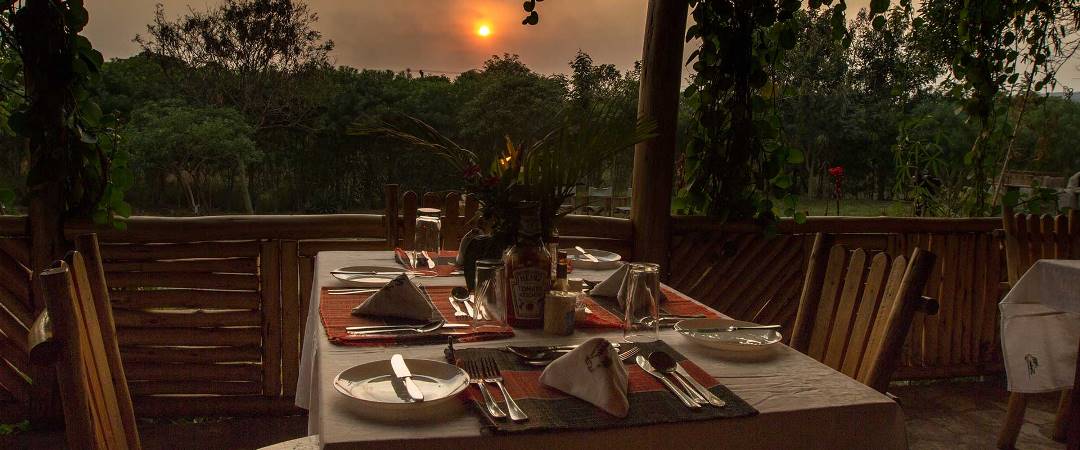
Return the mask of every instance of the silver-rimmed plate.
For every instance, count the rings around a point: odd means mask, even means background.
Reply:
[[[775,330],[748,329],[729,331],[716,331],[732,326],[753,326],[757,324],[729,319],[689,319],[678,322],[673,328],[691,342],[715,349],[737,352],[753,352],[767,350],[779,345],[782,339],[782,334]]]
[[[402,382],[394,376],[389,360],[374,361],[352,367],[341,372],[334,378],[334,386],[338,392],[367,406],[390,411],[410,411],[434,407],[444,403],[453,398],[467,388],[469,383],[467,374],[456,366],[437,361],[420,359],[404,359],[412,374],[412,379],[423,394],[424,400],[420,402],[413,401],[408,394]]]
[[[384,285],[401,274],[406,273],[401,267],[381,266],[350,266],[336,269],[331,271],[331,276],[337,279],[353,285],[368,287],[380,287]]]
[[[621,264],[621,255],[616,253],[597,249],[584,249],[589,253],[598,259],[598,262],[594,262],[582,256],[580,251],[574,248],[568,248],[558,250],[567,253],[568,258],[573,260],[573,267],[578,268],[592,270],[605,270],[618,268]]]

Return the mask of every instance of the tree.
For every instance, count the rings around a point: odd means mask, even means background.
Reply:
[[[136,40],[144,50],[157,57],[161,65],[186,89],[189,97],[198,99],[208,107],[229,106],[242,113],[260,138],[270,129],[308,129],[316,105],[302,88],[308,78],[320,75],[329,64],[327,54],[333,47],[333,42],[325,39],[313,27],[318,18],[303,2],[291,0],[227,0],[216,8],[201,12],[192,11],[174,21],[169,21],[162,6],[158,5],[153,22],[147,28],[148,36],[137,36]],[[249,187],[247,166],[241,163],[237,168],[245,212],[254,213]]]
[[[130,125],[125,128],[123,138],[132,155],[133,164],[144,177],[159,173],[171,175],[182,188],[193,214],[198,215],[204,211],[203,205],[209,198],[210,178],[226,170],[242,167],[258,160],[260,153],[252,139],[253,129],[245,123],[243,116],[233,109],[223,108],[190,107],[175,101],[152,103],[143,106],[133,112]]]

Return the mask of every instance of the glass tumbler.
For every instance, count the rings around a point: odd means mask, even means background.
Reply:
[[[622,288],[625,292],[623,331],[623,339],[627,342],[651,342],[659,340],[659,321],[655,319],[659,316],[659,265],[650,263],[631,263]]]
[[[419,208],[415,224],[414,245],[414,258],[419,261],[423,258],[422,252],[426,251],[433,259],[438,256],[441,246],[441,222],[440,218],[441,210],[434,208]]]

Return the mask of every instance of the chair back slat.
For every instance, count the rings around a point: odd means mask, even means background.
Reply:
[[[835,368],[842,367],[844,354],[853,323],[853,318],[858,305],[866,273],[866,252],[862,249],[855,249],[848,258],[846,275],[844,279],[844,284],[832,323],[832,330],[822,330],[830,334],[824,360],[825,364]]]
[[[85,270],[93,300],[93,305],[97,315],[107,362],[109,367],[112,382],[115,387],[120,417],[122,421],[127,440],[137,448],[140,442],[137,430],[132,402],[125,373],[122,365],[109,294],[98,240],[96,234],[86,234],[75,237],[75,246],[85,266]]]
[[[835,314],[838,297],[841,291],[847,257],[847,251],[845,247],[838,245],[831,249],[819,299],[815,299],[817,306],[813,321],[808,353],[812,357],[819,360],[824,360],[827,343]]]
[[[906,267],[895,295],[891,296],[892,304],[887,306],[884,301],[874,328],[885,330],[880,343],[874,342],[872,334],[865,359],[868,372],[858,380],[878,391],[884,392],[887,388],[915,314],[921,308],[927,307],[933,312],[937,311],[936,303],[932,307],[921,296],[936,261],[935,254],[916,248],[909,262],[905,265],[902,257],[898,257],[894,264],[894,274],[898,272],[895,267]],[[887,315],[881,313],[889,311]]]
[[[418,195],[412,191],[407,191],[402,198],[402,234],[401,238],[402,242],[402,248],[409,249],[414,248],[415,230],[415,226],[417,214],[418,202]]]
[[[1005,232],[1006,263],[1009,283],[1013,286],[1025,272],[1039,259],[1080,259],[1080,211],[1072,210],[1067,214],[1053,216],[1047,215],[1038,216],[1030,214],[1016,213],[1006,204],[1002,212],[1002,227]]]
[[[873,257],[867,277],[861,301],[858,308],[848,340],[841,368],[841,372],[856,379],[870,333],[873,329],[872,325],[876,316],[888,278],[890,260],[885,252],[880,252]]]
[[[1071,209],[1069,212],[1069,254],[1069,259],[1080,259],[1080,210],[1076,209]]]
[[[1056,258],[1057,253],[1056,248],[1056,235],[1054,229],[1054,217],[1049,215],[1042,215],[1040,218],[1040,233],[1041,249],[1038,255],[1042,258]]]
[[[135,425],[128,395],[119,394],[128,387],[117,382],[112,373],[112,360],[120,357],[113,338],[111,347],[106,344],[105,334],[115,334],[110,315],[98,315],[98,302],[94,297],[94,285],[82,254],[77,251],[70,253],[66,261],[58,261],[56,265],[39,276],[52,327],[54,338],[61,347],[61,357],[58,362],[57,377],[63,403],[68,447],[80,449],[121,449],[138,448],[137,432],[127,427]],[[109,309],[106,298],[103,310]],[[99,262],[93,265],[100,268]]]
[[[441,233],[442,249],[458,250],[463,233],[463,220],[460,213],[461,205],[460,206],[461,195],[455,192],[451,192],[446,195],[444,200],[442,225]]]
[[[422,202],[422,207],[427,208],[436,208],[441,209],[443,206],[443,202],[444,198],[439,193],[435,192],[428,192],[423,195]]]
[[[1053,227],[1054,245],[1055,247],[1053,253],[1055,259],[1070,259],[1072,256],[1070,239],[1068,225],[1068,216],[1064,215],[1058,215],[1053,218],[1054,222]]]
[[[1028,214],[1026,217],[1026,229],[1027,257],[1025,260],[1024,271],[1017,275],[1022,276],[1025,271],[1036,261],[1042,257],[1041,234],[1041,225],[1037,215]]]
[[[902,254],[893,261],[882,295],[882,299],[877,306],[874,321],[871,326],[871,331],[866,344],[863,357],[869,363],[860,367],[854,378],[864,382],[869,375],[871,362],[882,350],[889,328],[889,321],[898,301],[898,296],[902,280],[908,267],[907,259]]]
[[[823,252],[824,239],[819,234],[815,242],[792,336],[793,347],[835,369],[880,391],[885,391],[916,311],[926,306],[929,311],[937,311],[922,295],[933,268],[935,258],[933,254],[916,248],[910,260],[902,256],[892,259],[884,252],[875,253],[871,259],[866,250],[857,248],[851,251],[841,244],[831,247],[827,260],[819,257]],[[822,278],[816,283],[811,275]]]

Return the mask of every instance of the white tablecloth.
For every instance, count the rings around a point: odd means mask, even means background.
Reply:
[[[662,332],[660,337],[696,363],[761,412],[752,417],[579,432],[538,433],[507,436],[481,435],[479,418],[465,406],[458,406],[433,420],[418,419],[407,423],[374,419],[335,391],[330,380],[339,372],[351,366],[388,357],[397,352],[408,358],[443,359],[443,345],[400,347],[353,347],[330,345],[319,320],[317,301],[320,287],[340,285],[328,273],[332,269],[349,265],[380,265],[393,263],[390,252],[321,252],[317,257],[313,297],[309,311],[296,399],[298,406],[309,409],[309,433],[319,434],[324,448],[559,448],[571,444],[576,448],[720,448],[847,448],[904,449],[907,445],[904,418],[900,407],[889,398],[785,346],[766,360],[733,360],[712,350],[690,344],[670,329]],[[520,345],[544,345],[582,342],[595,335],[617,339],[618,330],[580,330],[568,337],[552,337],[535,330],[517,330],[513,339],[462,344],[461,348],[505,345],[510,342]],[[463,285],[462,278],[424,279],[427,285]],[[574,275],[594,280],[602,274],[576,271]]]
[[[1056,391],[1073,387],[1077,354],[1077,343],[1080,339],[1080,260],[1045,260],[1037,260],[999,304],[1001,315],[1003,357],[1008,378],[1008,391],[1030,393]]]

